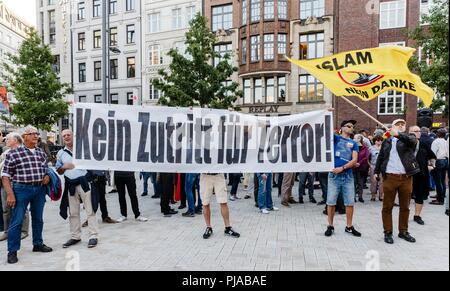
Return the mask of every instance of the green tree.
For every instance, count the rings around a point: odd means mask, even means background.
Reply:
[[[438,109],[444,107],[444,116],[448,117],[449,93],[449,48],[448,44],[449,30],[449,17],[448,0],[436,0],[428,15],[424,15],[421,22],[421,25],[409,32],[409,37],[415,40],[417,48],[422,47],[422,57],[420,61],[416,57],[411,60],[411,65],[412,69],[418,72],[424,82],[432,88],[436,90],[437,95],[432,104],[431,109]],[[430,60],[427,65],[427,58]]]
[[[221,57],[218,53],[214,51],[214,45],[217,41],[216,35],[209,30],[207,23],[207,19],[199,14],[190,22],[190,29],[186,34],[186,54],[179,52],[175,49],[171,49],[168,54],[172,59],[169,71],[159,70],[160,79],[153,79],[152,84],[163,93],[159,100],[159,104],[170,106],[178,106],[183,107],[196,106],[220,109],[224,109],[231,108],[238,109],[234,104],[237,98],[242,96],[242,92],[238,89],[239,84],[235,82],[229,83],[224,83],[229,79],[232,74],[238,70],[229,63],[230,55],[226,54],[215,66],[210,63],[213,59]]]
[[[2,77],[6,80],[8,91],[12,92],[17,100],[17,103],[11,105],[10,110],[12,117],[9,121],[16,125],[21,126],[30,124],[40,129],[50,131],[52,126],[62,118],[68,116],[68,104],[64,99],[64,95],[72,92],[70,85],[61,83],[53,69],[54,57],[47,45],[42,44],[41,39],[35,30],[30,30],[29,34],[20,47],[17,55],[6,54],[10,64],[3,63]],[[2,119],[8,119],[6,116]]]

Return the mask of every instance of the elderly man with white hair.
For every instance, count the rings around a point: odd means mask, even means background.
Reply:
[[[5,159],[8,152],[22,146],[23,140],[20,134],[16,132],[12,132],[7,134],[5,139],[6,145],[7,150],[4,151],[0,157],[0,173],[2,172]],[[5,241],[8,237],[8,228],[10,223],[11,217],[11,209],[7,205],[7,195],[5,190],[2,186],[1,191],[1,198],[3,215],[4,227],[4,233],[0,235],[0,241]],[[28,237],[29,223],[29,216],[28,211],[26,211],[23,224],[22,229],[21,239]],[[0,183],[1,186],[1,180]]]
[[[45,186],[50,182],[50,178],[48,174],[48,157],[41,149],[37,147],[38,139],[40,134],[36,128],[28,125],[24,130],[22,137],[24,141],[24,146],[11,150],[6,156],[2,176],[3,185],[7,194],[7,205],[12,208],[12,214],[11,223],[8,230],[8,264],[14,264],[18,262],[17,253],[20,249],[21,234],[21,230],[25,213],[29,205],[31,206],[33,245],[33,252],[41,252],[46,253],[54,251],[44,244],[42,236],[44,222],[43,221],[43,213],[46,200],[45,195]]]

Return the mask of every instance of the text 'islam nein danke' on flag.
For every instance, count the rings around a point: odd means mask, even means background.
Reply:
[[[417,96],[421,99],[427,108],[431,105],[434,93],[433,90],[421,81],[420,77],[412,73],[408,67],[408,61],[416,50],[412,48],[396,46],[386,46],[345,52],[322,58],[307,60],[295,60],[286,57],[289,61],[302,68],[321,81],[331,92],[337,96],[356,96],[364,101],[368,101],[387,91],[399,91]]]

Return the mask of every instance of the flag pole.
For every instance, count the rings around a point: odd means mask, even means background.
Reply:
[[[389,130],[385,125],[373,117],[368,113],[362,109],[357,105],[353,102],[348,99],[347,97],[341,96],[339,97],[343,99],[358,110],[372,120],[383,127],[384,129]]]

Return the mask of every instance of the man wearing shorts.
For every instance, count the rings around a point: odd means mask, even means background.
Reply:
[[[227,194],[226,183],[225,178],[223,174],[207,173],[209,174],[202,174],[200,177],[200,194],[204,209],[204,217],[206,224],[206,230],[203,236],[204,239],[208,239],[213,233],[211,225],[211,212],[210,203],[214,192],[217,201],[220,205],[222,217],[223,217],[225,225],[224,234],[237,238],[241,235],[233,230],[230,224],[229,213],[229,209],[227,203]]]
[[[360,238],[361,234],[355,230],[352,223],[353,217],[353,208],[355,196],[354,179],[352,171],[352,167],[357,163],[358,153],[358,144],[351,139],[351,135],[354,130],[355,120],[344,120],[341,124],[341,135],[334,135],[334,145],[335,167],[329,174],[328,179],[327,208],[328,206],[328,226],[324,236],[332,236],[334,229],[333,223],[336,205],[339,195],[343,195],[344,204],[346,207],[347,225],[344,231]]]

